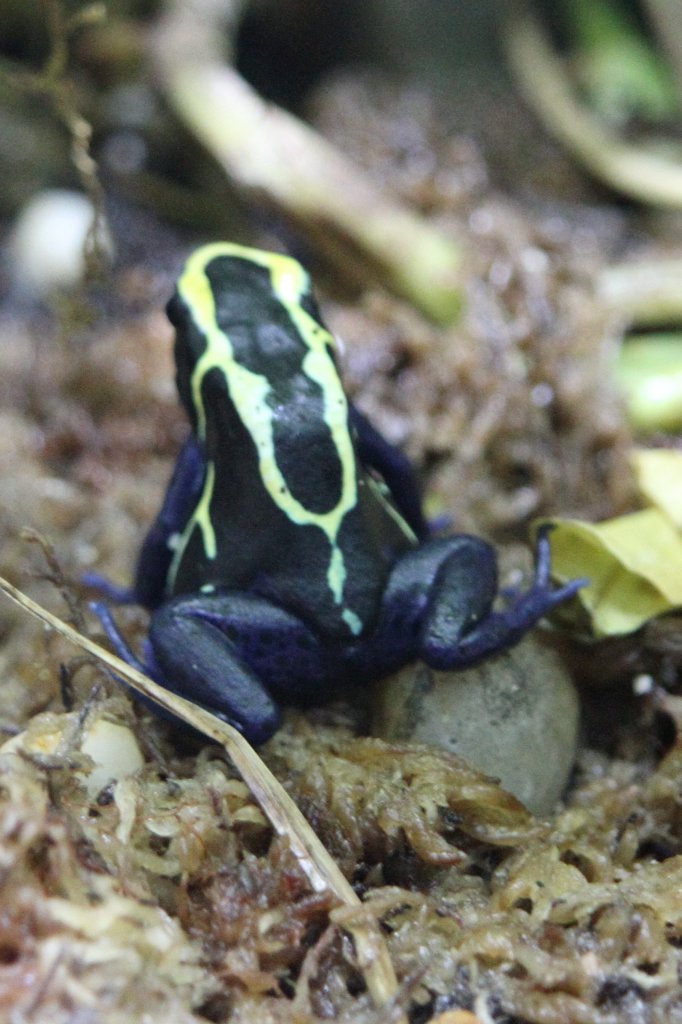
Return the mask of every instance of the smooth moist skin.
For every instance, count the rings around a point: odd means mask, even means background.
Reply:
[[[552,588],[547,535],[539,536],[535,577],[529,589],[516,595],[502,611],[492,609],[498,590],[496,553],[485,541],[467,534],[433,537],[424,519],[414,473],[402,453],[387,442],[346,398],[337,367],[334,340],[322,321],[306,270],[289,256],[217,242],[191,254],[167,310],[175,331],[176,384],[192,430],[179,456],[163,505],[143,545],[133,588],[118,598],[140,602],[152,611],[146,669],[158,682],[232,723],[256,744],[268,739],[280,724],[279,702],[320,702],[345,683],[372,682],[419,658],[436,670],[463,669],[514,644],[548,611],[576,591],[578,583]],[[121,637],[106,606],[95,606],[120,655],[139,665]]]

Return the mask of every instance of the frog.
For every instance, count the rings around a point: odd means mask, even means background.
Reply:
[[[512,647],[547,614],[575,593],[583,581],[553,584],[548,530],[537,533],[534,574],[529,587],[499,594],[497,551],[488,541],[469,533],[440,534],[425,519],[417,476],[404,452],[387,440],[347,396],[341,381],[337,343],[322,319],[307,270],[292,256],[227,242],[206,243],[189,256],[166,309],[173,328],[177,392],[189,422],[189,434],[181,450],[159,512],[142,545],[132,586],[124,591],[99,583],[111,599],[137,602],[150,611],[150,625],[142,656],[135,655],[121,635],[106,598],[92,604],[119,655],[174,693],[188,698],[241,732],[255,746],[265,742],[280,728],[282,704],[321,704],[348,685],[367,686],[417,659],[438,670],[461,670]]]

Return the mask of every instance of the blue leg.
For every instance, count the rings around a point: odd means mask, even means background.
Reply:
[[[383,436],[357,408],[351,404],[349,410],[351,424],[356,432],[357,449],[360,460],[364,465],[374,468],[380,473],[389,489],[396,506],[403,517],[419,539],[429,536],[430,528],[423,515],[420,490],[414,470],[410,462],[403,452],[386,440]]]
[[[138,560],[132,591],[136,602],[148,608],[155,608],[162,602],[173,553],[171,538],[182,531],[197,503],[203,485],[206,463],[202,445],[190,434],[180,451],[162,506],[143,543]]]
[[[83,573],[80,579],[82,585],[98,593],[101,597],[114,604],[128,604],[137,603],[137,599],[133,588],[120,586],[110,581],[107,577],[95,572]],[[91,608],[102,618],[98,610],[101,602],[91,602]]]
[[[182,597],[163,605],[151,618],[146,664],[129,649],[108,608],[102,602],[90,605],[99,618],[117,654],[128,664],[151,677],[168,690],[194,702],[240,730],[253,743],[262,743],[275,732],[280,722],[279,709],[254,672],[244,661],[225,629],[248,629],[248,625],[229,612],[229,602],[223,597],[215,608],[216,598],[202,596],[198,599]],[[143,702],[157,711],[161,711],[155,703],[142,697]],[[296,668],[288,661],[290,673]],[[258,645],[258,637],[252,636],[252,640]]]
[[[165,684],[171,690],[207,709],[238,729],[254,744],[262,743],[276,731],[280,722],[279,710],[275,702],[255,674],[238,655],[233,644],[217,624],[195,615],[182,607],[182,603],[172,602],[164,606],[153,616],[150,628],[150,645]]]
[[[550,610],[574,594],[585,581],[574,581],[555,589],[550,582],[550,553],[547,531],[539,533],[534,582],[527,591],[516,593],[507,607],[499,611],[492,609],[498,593],[497,559],[494,549],[480,538],[462,534],[427,541],[401,557],[394,567],[387,587],[379,621],[372,643],[372,656],[379,671],[391,672],[412,658],[420,657],[434,669],[453,669],[465,667],[512,646]]]
[[[385,591],[378,622],[369,644],[350,657],[363,673],[378,675],[390,673],[413,659],[423,656],[422,634],[432,611],[435,592],[445,611],[441,578],[448,569],[452,573],[447,591],[447,634],[451,641],[456,639],[478,620],[488,614],[497,590],[496,553],[484,540],[464,534],[443,538],[433,538],[403,554],[394,565]]]
[[[99,573],[85,573],[81,579],[84,585],[98,592],[100,596],[116,604],[138,603],[148,608],[154,608],[162,602],[173,551],[170,541],[173,535],[181,532],[199,497],[205,472],[205,459],[202,446],[191,434],[180,451],[161,509],[146,536],[139,556],[135,579],[132,587],[126,588],[115,585]]]
[[[237,727],[253,743],[265,742],[276,730],[281,720],[275,698],[282,697],[288,701],[309,700],[317,695],[326,696],[327,688],[337,682],[342,670],[340,658],[325,652],[316,634],[296,617],[258,596],[233,591],[177,597],[161,606],[152,616],[149,638],[155,661],[167,687],[211,711]]]
[[[91,602],[90,607],[99,619],[116,653],[123,661],[143,674],[148,676],[161,685],[165,685],[164,681],[159,675],[158,667],[154,664],[151,652],[147,651],[144,661],[137,657],[132,651],[123,637],[108,607],[103,602]],[[136,699],[158,715],[178,725],[185,727],[185,723],[169,712],[159,706],[156,702],[135,690],[121,676],[115,675],[116,680],[132,692]]]
[[[116,653],[121,659],[132,667],[143,673],[151,675],[147,666],[134,654],[121,634],[110,610],[104,602],[90,602],[89,607],[99,619]]]
[[[470,591],[472,584],[458,557],[444,561],[435,583],[421,633],[421,655],[430,666],[437,669],[450,669],[468,666],[514,645],[544,616],[555,607],[575,594],[586,581],[578,579],[556,589],[551,582],[551,556],[547,530],[538,533],[534,581],[529,589],[514,596],[506,608],[496,611],[489,606],[482,615],[479,608],[467,623],[461,617],[461,601],[456,597],[454,605],[450,593],[463,586]]]

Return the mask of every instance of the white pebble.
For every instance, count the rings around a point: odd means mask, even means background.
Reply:
[[[84,194],[73,191],[56,189],[39,193],[28,202],[19,215],[11,235],[8,250],[11,276],[17,288],[25,294],[40,298],[57,289],[73,287],[81,280],[85,268],[84,243],[93,220],[93,206]],[[113,255],[113,244],[108,232],[102,237],[102,245],[109,255]]]

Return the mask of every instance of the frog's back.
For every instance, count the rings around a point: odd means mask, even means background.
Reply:
[[[376,617],[389,564],[371,509],[378,503],[370,494],[355,452],[347,402],[335,362],[333,339],[321,321],[305,270],[292,259],[225,244],[202,249],[189,260],[170,314],[175,324],[179,391],[208,462],[200,498],[178,540],[167,587],[170,594],[225,588],[259,593],[296,614],[330,638],[347,639],[361,634]]]
[[[286,491],[273,491],[268,473],[260,473],[257,449],[245,435],[241,440],[246,450],[234,451],[239,440],[234,424],[231,446],[225,446],[217,463],[209,459],[202,495],[181,536],[177,539],[174,563],[169,579],[168,595],[223,589],[255,592],[294,613],[330,640],[345,641],[360,634],[374,623],[392,557],[394,521],[385,514],[353,453],[352,501],[342,490],[339,462],[328,442],[328,433],[299,429],[294,444],[293,435],[278,453],[278,467],[270,470]]]

